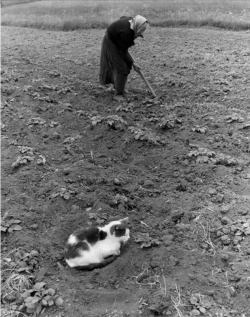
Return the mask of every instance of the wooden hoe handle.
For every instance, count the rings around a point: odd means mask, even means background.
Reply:
[[[153,89],[148,81],[140,69],[139,68],[138,72],[146,84],[148,88],[152,94],[155,98],[157,97]]]

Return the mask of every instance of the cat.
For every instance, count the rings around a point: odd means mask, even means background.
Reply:
[[[67,241],[64,254],[66,262],[70,267],[92,269],[90,268],[102,267],[110,263],[116,259],[116,257],[120,255],[121,246],[129,240],[130,236],[130,231],[127,224],[129,218],[124,218],[124,219],[113,221],[102,227],[92,226],[80,229],[77,230],[70,235]]]

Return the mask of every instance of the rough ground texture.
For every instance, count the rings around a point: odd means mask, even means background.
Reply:
[[[250,94],[250,42],[248,33],[200,29],[171,29],[151,28],[147,32],[145,41],[139,39],[131,53],[156,91],[159,99],[152,99],[142,79],[134,71],[129,75],[127,103],[118,103],[112,100],[113,92],[111,87],[101,87],[98,82],[100,48],[104,30],[92,30],[67,33],[8,27],[2,27],[2,216],[11,230],[2,231],[2,254],[4,258],[15,249],[20,248],[37,256],[37,262],[33,268],[34,282],[43,281],[58,292],[65,301],[61,307],[52,306],[43,312],[42,316],[232,316],[250,316]],[[131,239],[121,256],[108,266],[88,272],[68,268],[63,259],[63,249],[68,236],[76,229],[87,224],[103,224],[126,216],[130,218]],[[9,223],[17,219],[18,225]]]

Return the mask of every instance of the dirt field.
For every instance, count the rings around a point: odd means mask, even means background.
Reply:
[[[34,275],[33,283],[44,282],[62,297],[64,305],[47,308],[39,315],[72,317],[85,316],[180,316],[245,317],[250,315],[250,50],[249,33],[201,29],[172,29],[150,28],[145,35],[145,40],[139,40],[131,52],[160,98],[152,99],[144,83],[136,73],[132,72],[127,86],[128,98],[126,103],[119,104],[112,100],[112,89],[99,86],[98,81],[100,46],[105,30],[90,30],[65,33],[2,26],[2,215],[4,228],[2,234],[2,265],[8,269],[7,263],[14,263],[12,268],[25,267],[24,273]],[[103,224],[126,216],[130,218],[131,239],[121,256],[104,268],[88,272],[68,268],[63,261],[63,248],[68,237],[75,229],[88,224]],[[3,294],[3,305],[18,310],[23,301],[15,295],[11,300]],[[23,250],[29,254],[29,263],[17,260],[16,249]],[[2,278],[4,283],[10,271],[3,270]]]

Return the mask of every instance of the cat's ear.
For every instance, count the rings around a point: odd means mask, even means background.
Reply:
[[[129,221],[129,217],[124,218],[119,220],[121,222],[128,223]]]
[[[100,230],[99,235],[100,240],[104,240],[107,236],[107,232]]]

